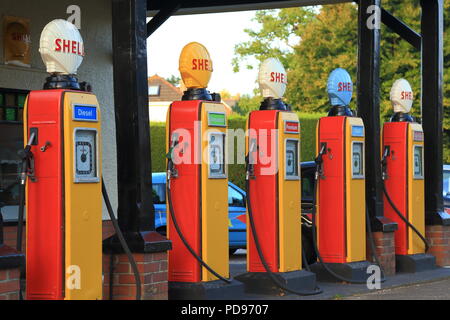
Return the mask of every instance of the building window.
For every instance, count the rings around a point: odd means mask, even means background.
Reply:
[[[11,122],[23,122],[23,109],[25,102],[26,97],[28,92],[21,90],[15,90],[1,89],[0,87],[0,122],[6,121]]]
[[[149,86],[148,88],[148,92],[149,96],[159,96],[160,94],[160,86],[158,85],[156,86]]]
[[[17,207],[19,203],[19,187],[20,159],[18,156],[18,151],[23,148],[23,109],[28,91],[4,89],[0,89],[0,209],[5,222],[17,220]]]

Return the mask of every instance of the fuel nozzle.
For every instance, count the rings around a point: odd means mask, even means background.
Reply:
[[[166,157],[168,160],[168,166],[167,171],[168,179],[177,178],[178,176],[178,171],[173,161],[174,150],[176,146],[177,146],[179,142],[179,138],[178,134],[174,133],[172,136],[171,143],[168,153],[167,152]]]
[[[17,153],[22,160],[22,168],[20,176],[21,184],[24,185],[26,181],[27,176],[30,176],[31,181],[36,182],[34,160],[34,156],[31,150],[32,145],[37,145],[37,131],[31,131],[29,139],[27,144],[24,148]]]
[[[246,180],[253,179],[255,179],[256,178],[254,168],[254,162],[252,156],[251,156],[253,152],[257,151],[257,148],[256,139],[251,139],[249,147],[249,151],[245,158],[246,162]]]
[[[385,146],[381,162],[382,170],[382,179],[385,180],[388,178],[387,169],[387,159],[390,155],[391,151],[390,150],[390,146],[388,145],[386,146]]]
[[[323,171],[323,155],[327,153],[327,144],[325,143],[321,143],[321,148],[318,155],[315,159],[316,166],[315,179],[316,180],[318,180],[320,178],[324,178]]]

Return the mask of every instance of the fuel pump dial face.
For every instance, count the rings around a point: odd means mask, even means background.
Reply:
[[[75,182],[98,182],[97,169],[97,147],[96,140],[97,134],[96,130],[90,129],[75,129]]]
[[[285,151],[285,178],[288,180],[298,180],[299,176],[299,170],[298,151],[299,141],[295,139],[288,139],[286,140]]]
[[[224,155],[225,137],[224,133],[211,133],[209,137],[209,145],[208,149],[209,153],[208,155],[209,167],[209,178],[226,178],[225,171],[225,159]]]

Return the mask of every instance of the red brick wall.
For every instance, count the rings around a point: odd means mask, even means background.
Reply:
[[[436,258],[436,264],[439,266],[450,266],[450,226],[435,225],[431,226],[426,226],[426,237],[430,245],[430,248],[427,253],[434,255]]]
[[[18,268],[14,269],[0,270],[0,300],[19,300],[20,280],[20,273]]]
[[[386,276],[395,275],[396,270],[395,257],[395,247],[394,232],[386,232],[388,233],[380,232],[372,233],[374,239],[376,250],[376,254],[378,255],[379,259],[384,271]],[[372,261],[371,247],[368,238],[367,240],[367,257],[368,261]]]
[[[141,300],[168,300],[168,292],[167,253],[162,253],[133,254],[138,266],[141,282]],[[118,255],[114,255],[113,290],[113,300],[134,300],[136,294],[135,277],[130,264],[125,253]],[[110,290],[110,254],[103,254],[104,289],[103,298],[108,301]]]
[[[4,226],[4,244],[13,248],[16,248],[17,226]],[[102,221],[102,239],[105,239],[116,233],[115,232],[112,224],[110,220],[106,221]],[[23,238],[23,250],[25,253],[26,243],[26,234],[25,227],[24,225]]]

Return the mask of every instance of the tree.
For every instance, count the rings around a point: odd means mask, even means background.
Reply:
[[[177,76],[173,75],[169,76],[171,77],[164,79],[167,81],[172,84],[172,85],[177,86],[180,84],[181,78]]]
[[[235,47],[234,69],[239,71],[239,65],[247,63],[249,56],[261,61],[269,57],[277,57],[283,62],[288,74],[288,84],[285,98],[294,109],[309,112],[324,112],[328,110],[329,104],[326,88],[327,79],[330,72],[337,67],[345,68],[351,74],[356,90],[357,64],[357,5],[350,3],[314,8],[300,8],[263,11],[258,11],[254,17],[260,26],[260,30],[244,30],[252,37],[250,41],[239,44]],[[421,85],[421,60],[420,52],[382,24],[381,34],[380,99],[381,119],[385,121],[393,114],[390,99],[390,89],[395,79],[406,78],[411,84],[415,97],[412,114],[420,119],[421,115],[420,91]],[[383,7],[420,33],[420,0],[403,1],[399,0],[383,1]],[[450,45],[450,0],[445,0],[444,75],[444,84],[450,82]],[[450,163],[450,87],[445,85],[444,110],[444,160]],[[354,95],[350,108],[356,109],[356,95]],[[292,44],[293,37],[298,43]]]
[[[240,97],[240,98],[237,102],[234,108],[232,109],[237,113],[245,116],[251,111],[260,109],[259,108],[263,98],[259,95],[252,96],[245,94]]]

